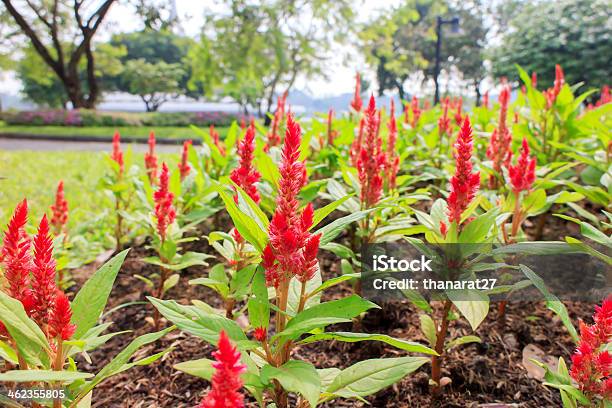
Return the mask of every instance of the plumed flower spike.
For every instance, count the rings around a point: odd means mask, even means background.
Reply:
[[[365,139],[360,151],[359,157],[356,164],[359,179],[361,186],[361,203],[366,208],[370,208],[376,204],[380,198],[382,192],[383,182],[381,174],[385,167],[385,155],[382,151],[382,139],[378,136],[379,122],[374,96],[371,95],[365,114],[365,126],[364,133]]]
[[[159,181],[158,189],[154,194],[154,199],[155,205],[154,210],[154,214],[157,221],[157,231],[162,242],[166,239],[167,227],[175,221],[176,213],[173,203],[174,195],[168,190],[169,178],[169,171],[166,163],[163,163]]]
[[[507,125],[507,120],[508,108],[510,97],[510,87],[504,84],[499,96],[500,109],[498,126],[492,133],[486,153],[487,158],[492,161],[493,169],[500,175],[503,165],[507,166],[511,158],[511,149],[512,135]],[[489,179],[489,186],[491,189],[498,187],[498,179],[492,174]]]
[[[154,132],[151,131],[149,136],[148,143],[149,148],[147,152],[145,152],[144,158],[146,171],[150,182],[152,185],[156,185],[158,174],[158,159],[155,152],[156,142]]]
[[[189,146],[193,144],[191,140],[186,140],[183,144],[181,159],[180,163],[178,165],[181,180],[183,180],[190,172],[191,168],[188,162],[188,158]]]
[[[604,348],[612,339],[612,295],[604,301],[601,306],[597,306],[593,319],[596,323],[590,326],[582,322],[580,324],[580,340],[577,348],[572,357],[572,364],[570,375],[578,384],[581,391],[590,397],[599,396],[605,398],[612,398],[612,389],[609,382],[612,371],[612,355]]]
[[[398,134],[397,126],[395,116],[395,108],[393,99],[391,100],[390,115],[388,125],[387,156],[385,162],[386,167],[385,172],[388,190],[392,190],[395,189],[396,185],[397,174],[399,169],[399,157],[396,151],[397,134]]]
[[[65,198],[64,189],[64,184],[62,180],[58,184],[56,193],[55,202],[50,208],[52,213],[51,223],[53,226],[55,234],[58,235],[65,231],[65,227],[67,223],[68,219],[68,204]]]
[[[239,186],[257,203],[261,200],[257,189],[257,184],[259,181],[261,176],[260,174],[253,165],[254,152],[255,148],[255,128],[254,123],[251,123],[247,130],[243,139],[238,144],[237,149],[237,153],[239,157],[239,166],[231,172],[230,178]]]
[[[49,317],[56,293],[57,287],[55,282],[56,268],[56,263],[53,257],[53,242],[49,232],[49,226],[46,214],[40,222],[37,233],[33,238],[34,256],[31,284],[33,299],[33,316],[39,325],[43,326],[48,323]]]
[[[473,146],[472,132],[469,117],[466,115],[455,145],[455,152],[456,170],[450,181],[450,193],[447,199],[449,221],[460,224],[462,214],[470,204],[474,198],[479,188],[480,182],[480,175],[478,172],[472,173],[473,167],[471,161]]]
[[[73,336],[76,329],[76,325],[70,323],[71,321],[72,313],[70,303],[63,291],[57,290],[54,299],[53,308],[50,314],[49,323],[49,334],[51,338],[59,338],[63,341],[69,340]]]
[[[356,72],[356,79],[354,95],[353,100],[352,100],[350,105],[352,109],[356,112],[361,112],[361,110],[363,106],[363,102],[361,96],[361,83],[360,74]]]
[[[119,175],[122,175],[124,168],[124,162],[123,153],[121,149],[120,140],[120,136],[119,132],[115,132],[113,136],[113,149],[111,155],[111,159],[116,162],[119,167]]]
[[[217,348],[219,348],[213,354],[215,360],[212,367],[216,368],[211,380],[212,385],[211,390],[204,398],[199,407],[200,408],[240,408],[244,407],[244,397],[240,391],[243,385],[240,375],[246,371],[246,365],[240,363],[241,354],[230,342],[228,337],[225,331],[221,331]]]
[[[518,194],[522,191],[526,191],[530,190],[535,180],[535,175],[536,159],[530,156],[530,150],[526,138],[524,138],[522,144],[521,152],[516,165],[509,164],[507,167],[513,191]]]
[[[2,254],[2,262],[4,270],[4,275],[8,285],[8,294],[12,297],[21,301],[24,305],[31,304],[31,292],[29,286],[29,278],[32,267],[32,261],[30,251],[30,240],[25,231],[25,226],[27,222],[28,212],[27,200],[24,200],[16,206],[12,217],[9,222],[3,239]],[[26,306],[26,311],[30,309]]]

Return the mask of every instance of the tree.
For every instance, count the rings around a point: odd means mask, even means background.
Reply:
[[[210,95],[228,95],[241,104],[246,111],[248,106],[256,107],[260,115],[270,110],[276,95],[290,91],[299,75],[309,78],[324,74],[324,65],[334,44],[348,37],[353,17],[352,4],[349,0],[298,0],[289,2],[281,0],[261,0],[254,2],[243,0],[231,0],[229,6],[229,12],[220,12],[209,16],[203,27],[198,46],[190,51],[189,58],[192,75],[190,85],[202,87]]]
[[[461,74],[464,80],[469,82],[474,88],[476,95],[476,104],[479,105],[481,96],[480,87],[481,83],[487,75],[487,71],[484,64],[487,41],[487,35],[491,26],[486,26],[484,22],[486,11],[480,0],[473,1],[462,1],[450,6],[447,14],[459,17],[460,31],[459,35],[451,35],[444,38],[442,55],[448,56],[444,65],[449,69],[454,66]]]
[[[25,6],[18,6],[14,0],[2,0],[6,10],[20,28],[23,34],[31,41],[32,45],[44,63],[50,67],[60,80],[68,98],[74,108],[93,108],[100,94],[100,89],[96,76],[93,43],[93,38],[98,30],[115,0],[104,0],[96,7],[85,0],[74,0],[73,4],[67,1],[53,0],[27,1]],[[85,78],[82,82],[79,70],[80,64],[84,58],[86,62],[85,69]],[[73,38],[74,41],[67,43],[66,38]]]
[[[137,59],[128,61],[123,72],[123,76],[128,89],[130,93],[140,96],[146,106],[147,112],[157,111],[162,104],[172,97],[176,97],[180,92],[180,80],[184,75],[184,71],[179,64],[169,64],[162,61],[155,63],[151,63],[147,62],[143,59]]]
[[[193,39],[175,34],[165,29],[155,30],[147,28],[141,31],[120,34],[113,36],[110,42],[111,47],[124,49],[125,53],[120,58],[122,65],[126,65],[131,61],[140,60],[153,65],[162,62],[172,65],[178,64],[185,68],[181,70],[182,75],[178,80],[181,93],[195,98],[202,94],[202,88],[189,89],[187,85],[191,75],[186,59],[189,49],[195,44]],[[123,74],[117,75],[104,75],[104,84],[110,89],[126,92],[130,92],[130,85]],[[173,89],[172,94],[177,91]]]
[[[360,34],[363,49],[365,53],[366,61],[376,69],[379,91],[381,95],[386,90],[397,90],[401,99],[405,100],[405,83],[412,74],[421,73],[424,79],[430,76],[433,70],[433,63],[435,47],[435,17],[446,12],[446,5],[439,1],[431,0],[409,0],[391,11],[386,15],[378,17],[364,27]]]
[[[44,63],[40,55],[30,44],[21,50],[22,54],[16,65],[17,75],[22,84],[22,92],[27,99],[38,105],[53,108],[66,108],[69,100],[62,83],[53,70]],[[118,75],[123,69],[119,58],[125,54],[125,49],[120,47],[113,47],[108,44],[99,44],[94,51],[96,63],[96,69],[95,74],[98,79],[104,74],[110,76]],[[84,83],[86,74],[86,63],[83,59],[79,66],[80,80]]]
[[[517,78],[516,63],[529,72],[537,72],[539,84],[553,84],[555,73],[555,64],[562,65],[567,83],[585,82],[588,86],[599,87],[609,83],[611,75],[609,57],[612,53],[612,18],[609,0],[546,0],[531,4],[525,4],[510,22],[508,29],[493,54],[493,71],[495,75]]]

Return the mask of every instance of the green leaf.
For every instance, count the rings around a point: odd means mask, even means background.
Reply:
[[[355,194],[347,194],[347,195],[337,200],[333,201],[325,206],[314,211],[313,218],[313,223],[310,229],[313,228],[321,222],[326,217],[354,195]]]
[[[596,242],[607,246],[612,248],[612,238],[611,238],[600,231],[593,226],[585,222],[580,222],[581,230],[581,234],[585,237],[590,239]]]
[[[273,337],[288,338],[293,339],[304,333],[317,328],[321,328],[332,323],[346,322],[364,312],[372,308],[379,308],[377,305],[356,295],[353,295],[348,297],[319,304],[309,308],[299,313],[287,323],[286,328],[281,332]]]
[[[189,267],[198,265],[203,266],[207,265],[206,259],[212,258],[212,256],[207,254],[196,252],[187,252],[182,255],[178,255],[173,259],[173,263],[170,264],[162,262],[158,257],[147,257],[142,259],[144,262],[155,265],[174,271],[179,271],[185,269]]]
[[[218,193],[225,203],[226,209],[231,217],[235,227],[244,238],[249,242],[261,253],[262,253],[267,243],[268,238],[267,231],[260,226],[257,222],[239,209],[234,200],[220,185],[217,188]]]
[[[329,288],[339,284],[345,281],[355,278],[360,278],[361,274],[359,273],[348,273],[350,274],[345,274],[328,280],[314,290],[310,295],[316,294],[321,292]]]
[[[85,379],[93,377],[93,374],[71,371],[38,370],[13,370],[0,374],[0,382],[51,382],[56,381],[67,382],[71,382],[76,380]]]
[[[214,367],[212,366],[213,362],[212,360],[206,358],[202,358],[204,359],[193,360],[180,363],[174,365],[173,368],[184,373],[201,378],[208,380],[210,380],[215,371]]]
[[[291,360],[279,367],[275,367],[270,365],[265,365],[261,370],[261,379],[264,384],[269,384],[271,379],[276,379],[286,391],[302,394],[309,403],[312,408],[316,407],[319,397],[321,382],[319,375],[313,365],[303,361]]]
[[[415,371],[424,364],[425,364],[431,359],[424,357],[402,357],[398,358],[389,358],[365,360],[357,363],[341,371],[327,388],[324,393],[334,396],[339,396],[348,398],[355,397],[362,397],[370,395],[397,382],[407,375]]]
[[[251,218],[256,221],[262,230],[267,231],[269,226],[269,221],[265,213],[261,209],[257,203],[239,186],[236,183],[232,182],[232,184],[236,191],[238,195],[239,199],[239,208]]]
[[[432,347],[435,347],[437,339],[436,329],[435,324],[433,320],[430,316],[422,313],[419,317],[420,321],[421,330],[427,339],[429,343]]]
[[[162,293],[165,293],[173,287],[179,282],[180,275],[178,274],[173,274],[164,282],[162,290]]]
[[[306,344],[326,340],[336,340],[351,343],[365,341],[379,341],[405,351],[434,355],[438,355],[434,350],[419,343],[407,341],[400,339],[394,338],[384,334],[357,333],[347,332],[327,332],[323,333],[315,334],[305,338],[298,343],[302,344]]]
[[[92,380],[83,389],[79,390],[79,396],[83,396],[90,392],[93,388],[106,379],[112,376],[120,373],[136,365],[141,365],[140,361],[128,363],[131,357],[142,347],[158,340],[175,329],[175,325],[161,331],[150,333],[137,337],[105,366],[100,370]],[[140,360],[148,363],[152,362],[151,357],[161,358],[167,351]]]
[[[373,208],[367,210],[359,211],[338,219],[323,227],[317,230],[314,234],[323,234],[319,245],[324,245],[330,242],[340,234],[344,229],[348,225],[354,222],[358,221],[362,219],[369,213],[377,209]]]
[[[217,344],[219,335],[222,330],[226,332],[229,338],[235,342],[247,339],[241,328],[236,322],[218,314],[208,313],[197,307],[181,305],[172,300],[161,300],[151,297],[146,297],[160,312],[163,316],[174,323],[179,329],[201,338],[211,344]]]
[[[474,332],[486,317],[489,309],[489,299],[487,295],[477,290],[447,290],[446,293],[449,298],[461,313],[468,321]]]
[[[107,262],[91,276],[79,291],[71,304],[72,312],[72,323],[76,325],[76,330],[74,336],[75,339],[79,339],[90,329],[96,324],[104,309],[118,273],[130,249],[127,249],[118,254]]]
[[[579,343],[579,337],[575,328],[572,323],[566,308],[562,302],[554,295],[550,292],[541,278],[527,266],[521,264],[519,267],[523,273],[545,297],[547,309],[548,308],[560,317],[562,322],[576,343]]]
[[[481,340],[478,336],[469,335],[467,336],[463,336],[461,337],[448,342],[445,348],[448,350],[454,347],[465,344],[472,343],[476,342],[480,344]]]
[[[477,217],[468,224],[461,232],[458,239],[459,243],[480,243],[484,241],[488,233],[494,225],[497,216],[499,212],[497,208],[493,208],[493,209]]]
[[[48,356],[51,352],[49,345],[45,336],[36,323],[28,317],[21,302],[12,298],[0,290],[0,320],[5,326],[11,336],[16,342],[19,353],[29,363],[36,366],[43,364],[48,366]]]
[[[268,292],[265,281],[265,272],[262,267],[258,267],[253,280],[252,289],[253,297],[248,300],[248,308],[249,320],[253,328],[260,328],[262,327],[267,328],[269,324],[270,313],[270,309],[268,297]]]
[[[522,203],[522,207],[526,210],[527,213],[531,215],[536,214],[541,210],[547,205],[546,198],[546,193],[544,189],[537,189],[525,197]]]

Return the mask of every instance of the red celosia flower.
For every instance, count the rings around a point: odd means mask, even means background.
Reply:
[[[544,91],[544,95],[546,98],[547,104],[547,108],[551,108],[560,92],[563,85],[565,83],[563,70],[559,64],[556,64],[555,69],[555,79],[553,87],[548,89],[549,90]]]
[[[530,150],[526,139],[523,138],[521,153],[517,161],[517,164],[513,166],[510,164],[507,166],[513,191],[518,194],[522,191],[526,191],[530,190],[535,180],[535,173],[536,159],[529,156]]]
[[[240,408],[244,407],[244,398],[240,391],[243,384],[240,375],[245,372],[247,367],[240,362],[241,354],[230,342],[228,337],[225,331],[221,331],[217,348],[217,351],[213,352],[215,359],[213,365],[215,372],[212,377],[212,386],[211,390],[204,398],[199,407],[202,408]]]
[[[450,120],[448,116],[448,112],[450,105],[450,99],[447,97],[442,103],[443,110],[443,114],[438,120],[438,132],[440,137],[447,134],[451,133],[451,127]]]
[[[483,107],[487,109],[489,108],[489,92],[488,90],[484,93],[483,97],[482,102]]]
[[[440,232],[443,237],[446,238],[448,232],[448,228],[446,223],[442,221],[440,221]]]
[[[189,146],[192,144],[192,140],[188,140],[183,143],[183,145],[181,158],[181,162],[178,165],[178,169],[179,167],[181,182],[190,172],[191,168],[188,162],[188,158]]]
[[[350,104],[351,108],[356,112],[361,112],[361,110],[363,106],[363,102],[361,96],[361,83],[360,74],[356,72],[356,81],[354,95],[353,99]]]
[[[158,189],[154,194],[154,199],[155,205],[154,210],[154,214],[157,221],[157,231],[160,237],[161,241],[164,241],[166,237],[167,227],[176,219],[176,212],[173,204],[174,194],[168,190],[169,178],[169,171],[166,163],[163,163],[159,183]]]
[[[612,369],[612,355],[604,348],[612,339],[612,297],[608,297],[603,303],[601,307],[597,307],[593,317],[595,322],[591,327],[580,321],[580,341],[572,359],[571,377],[577,382],[581,390],[590,398],[598,395],[604,398],[612,397],[612,389],[610,385],[610,377]]]
[[[124,168],[124,164],[123,153],[121,149],[120,140],[120,136],[119,132],[115,132],[113,136],[113,150],[111,155],[111,159],[117,163],[119,167],[119,176],[123,173]]]
[[[242,130],[246,129],[246,122],[244,117],[242,117],[240,121],[240,126]]]
[[[268,134],[268,140],[264,150],[269,151],[270,147],[276,146],[281,143],[281,129],[285,114],[287,92],[277,98],[277,103],[276,110],[273,117],[272,125]]]
[[[370,208],[376,204],[380,198],[383,185],[383,180],[381,174],[385,166],[385,155],[381,153],[382,147],[382,141],[377,135],[377,131],[379,126],[377,113],[374,96],[372,95],[365,113],[365,142],[360,151],[359,157],[357,161],[357,168],[359,179],[361,186],[361,202],[365,208]]]
[[[388,126],[387,154],[386,161],[386,172],[387,185],[390,190],[395,189],[397,175],[399,168],[399,157],[396,152],[397,130],[394,102],[392,98],[391,102],[390,115]]]
[[[329,109],[327,121],[327,141],[328,145],[332,146],[335,139],[338,133],[337,131],[333,129],[333,123],[334,111],[333,109]]]
[[[309,231],[313,221],[313,209],[310,203],[300,214],[299,207],[298,194],[307,181],[305,164],[299,160],[301,139],[301,130],[298,124],[293,120],[293,116],[289,114],[282,154],[282,162],[280,168],[279,190],[276,209],[269,227],[269,242],[262,255],[262,264],[266,271],[267,284],[278,288],[280,284],[295,276],[302,281],[310,279],[316,270],[316,253],[318,249],[318,239],[312,236]]]
[[[33,301],[29,285],[30,281],[30,272],[33,266],[30,251],[31,242],[25,231],[25,226],[27,222],[28,211],[27,206],[27,201],[24,199],[21,203],[16,206],[12,217],[9,222],[3,239],[2,256],[2,261],[4,269],[4,276],[8,285],[7,291],[10,296],[22,302],[27,312],[31,311]]]
[[[455,145],[455,152],[456,168],[454,176],[450,179],[450,193],[447,199],[448,213],[450,222],[461,223],[461,215],[470,204],[477,192],[480,184],[480,173],[472,173],[473,167],[471,161],[473,146],[472,131],[468,115],[467,114],[458,135],[457,141]]]
[[[532,88],[537,89],[537,73],[538,72],[534,71],[531,76],[531,84]]]
[[[151,184],[156,184],[157,180],[158,172],[158,160],[155,151],[156,142],[154,132],[151,131],[149,137],[148,144],[149,148],[148,152],[145,152],[144,158],[146,171]]]
[[[237,149],[237,153],[239,157],[239,166],[231,172],[230,178],[239,186],[258,204],[260,199],[256,184],[260,178],[260,173],[253,167],[253,154],[255,147],[255,129],[254,122],[251,123],[246,132],[243,140],[238,143]],[[236,194],[235,198],[237,201],[238,197]]]
[[[49,232],[49,225],[45,214],[40,222],[37,233],[33,238],[34,255],[31,284],[34,304],[33,313],[33,317],[41,327],[48,323],[51,310],[55,296],[57,288],[55,281],[56,269],[56,263],[53,257],[53,242]]]
[[[51,338],[56,338],[60,337],[63,341],[69,340],[73,335],[76,329],[75,325],[70,323],[72,315],[70,303],[65,294],[60,290],[57,291],[54,297],[53,307],[50,312],[49,321],[49,334]]]
[[[411,103],[412,118],[411,122],[411,126],[414,130],[416,128],[421,115],[421,111],[419,108],[419,104],[418,100],[416,96],[413,96]]]
[[[502,89],[499,96],[500,109],[498,126],[492,133],[486,155],[492,161],[493,169],[500,174],[503,166],[508,164],[511,157],[511,152],[510,148],[512,140],[512,135],[507,125],[507,119],[508,107],[510,96],[510,87],[506,84]],[[492,174],[489,179],[489,187],[494,189],[497,185],[497,178]]]
[[[67,223],[68,219],[68,204],[65,198],[64,191],[64,186],[63,181],[59,181],[57,188],[55,202],[50,208],[52,213],[51,224],[53,225],[55,234],[58,235],[63,232]]]
[[[360,121],[356,137],[354,139],[351,145],[350,152],[350,157],[351,163],[353,167],[357,167],[357,162],[358,162],[361,149],[361,146],[363,142],[363,137],[365,126],[365,119],[362,117]]]
[[[220,140],[220,136],[219,134],[215,129],[214,125],[212,123],[209,127],[209,132],[211,137],[214,144],[217,148],[222,156],[225,156],[225,147],[221,144]]]
[[[601,90],[600,97],[600,99],[596,102],[595,106],[599,107],[600,106],[604,105],[611,102],[612,98],[610,93],[610,89],[608,85],[604,85]]]
[[[254,338],[259,341],[262,342],[267,339],[267,328],[265,327],[257,327],[259,328],[255,328],[253,335]]]
[[[455,116],[454,117],[455,121],[458,126],[462,126],[461,125],[463,121],[462,110],[462,97],[459,97],[456,108]]]

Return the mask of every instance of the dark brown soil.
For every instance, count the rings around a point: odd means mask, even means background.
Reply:
[[[541,381],[530,378],[522,363],[522,351],[527,344],[534,344],[548,355],[568,360],[574,346],[570,337],[556,317],[539,302],[508,304],[505,327],[497,319],[496,304],[491,304],[492,312],[476,333],[482,339],[482,343],[456,347],[447,354],[443,363],[443,375],[451,379],[440,398],[433,401],[428,392],[429,365],[368,399],[372,407],[501,407],[505,405],[485,405],[495,403],[537,408],[562,406],[558,394],[542,386]],[[213,348],[197,338],[177,330],[154,344],[144,347],[138,355],[142,357],[172,347],[172,351],[162,359],[149,366],[135,367],[102,383],[94,392],[94,407],[152,407],[183,408],[196,406],[210,385],[205,381],[173,370],[173,365],[180,362],[211,356]],[[332,367],[344,368],[360,360],[405,355],[401,351],[377,342],[346,344],[335,342],[325,342],[296,348],[293,357],[311,362],[319,368]],[[133,332],[116,337],[90,355],[94,364],[89,365],[83,360],[78,362],[83,371],[96,372],[135,337],[153,330],[151,320],[153,309],[150,305],[137,304],[113,312],[104,319],[113,322],[112,331],[131,330]],[[412,305],[396,301],[366,315],[361,323],[363,331],[389,334],[395,337],[426,343],[419,329],[419,314]],[[110,298],[107,310],[122,304],[146,299],[145,285],[132,275],[137,274],[146,276],[154,272],[156,268],[139,261],[148,252],[141,247],[132,250],[122,269]],[[194,267],[182,272],[181,282],[168,293],[166,297],[187,304],[195,298],[219,307],[219,300],[212,290],[199,286],[189,286],[187,280],[206,275],[206,267]],[[340,261],[329,253],[321,251],[321,263],[325,278],[337,275]],[[588,319],[593,312],[592,305],[574,303],[567,305],[573,320]],[[449,339],[472,333],[465,319],[451,321]],[[324,407],[362,407],[367,405],[354,400],[335,400]],[[326,298],[337,298],[351,293],[351,288],[347,285],[336,287],[325,294]],[[328,328],[350,330],[349,326]],[[252,400],[247,406],[257,406]],[[199,250],[205,251],[202,241]],[[555,236],[559,231],[549,231]]]

